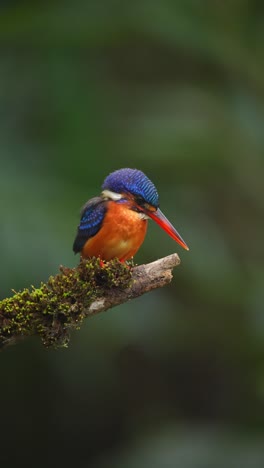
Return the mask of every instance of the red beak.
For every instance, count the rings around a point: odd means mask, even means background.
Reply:
[[[160,226],[161,226],[163,230],[177,242],[177,243],[181,245],[184,249],[189,250],[188,246],[187,245],[180,235],[161,211],[162,210],[158,209],[155,212],[146,210],[146,214],[152,219]]]

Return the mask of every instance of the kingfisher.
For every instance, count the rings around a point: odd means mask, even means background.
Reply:
[[[99,257],[101,261],[108,261],[117,257],[121,262],[125,262],[134,256],[143,242],[147,231],[148,220],[152,219],[170,236],[185,249],[190,250],[180,235],[159,208],[159,196],[156,187],[148,177],[140,170],[124,168],[110,173],[103,182],[101,195],[93,198],[86,202],[81,211],[81,218],[73,246],[73,252],[80,253],[83,258]]]

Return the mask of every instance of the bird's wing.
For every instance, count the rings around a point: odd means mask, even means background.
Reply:
[[[75,253],[80,252],[89,238],[92,237],[99,231],[102,224],[107,207],[106,206],[106,202],[100,197],[95,197],[87,202],[82,209],[81,214],[81,219],[73,246],[73,250]]]

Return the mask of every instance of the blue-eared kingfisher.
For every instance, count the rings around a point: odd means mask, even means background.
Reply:
[[[147,229],[148,219],[152,219],[160,226],[177,242],[185,249],[189,250],[188,246],[176,230],[164,215],[159,208],[159,196],[156,188],[149,178],[140,170],[125,168],[110,173],[103,182],[101,195],[91,199],[85,204],[81,212],[81,217],[73,247],[75,253],[80,252],[83,258],[97,257],[106,262],[117,257],[122,263],[133,257],[143,243]]]

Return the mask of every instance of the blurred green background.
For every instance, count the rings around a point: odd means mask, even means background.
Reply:
[[[175,270],[173,284],[86,321],[79,332],[73,334],[68,350],[45,350],[36,338],[27,339],[1,352],[1,441],[0,460],[4,466],[73,466],[77,468],[171,468],[264,468],[264,322],[263,219],[264,197],[264,3],[256,0],[152,1],[76,0],[27,2],[1,1],[0,10],[0,121],[1,299],[30,284],[37,285],[58,271],[58,265],[76,266],[78,259],[71,250],[79,217],[79,209],[86,200],[100,193],[101,182],[109,172],[122,167],[140,168],[151,178],[159,190],[162,209],[191,247],[187,253],[152,222],[146,240],[135,259],[138,263],[151,261],[176,251],[181,255],[182,265]]]

